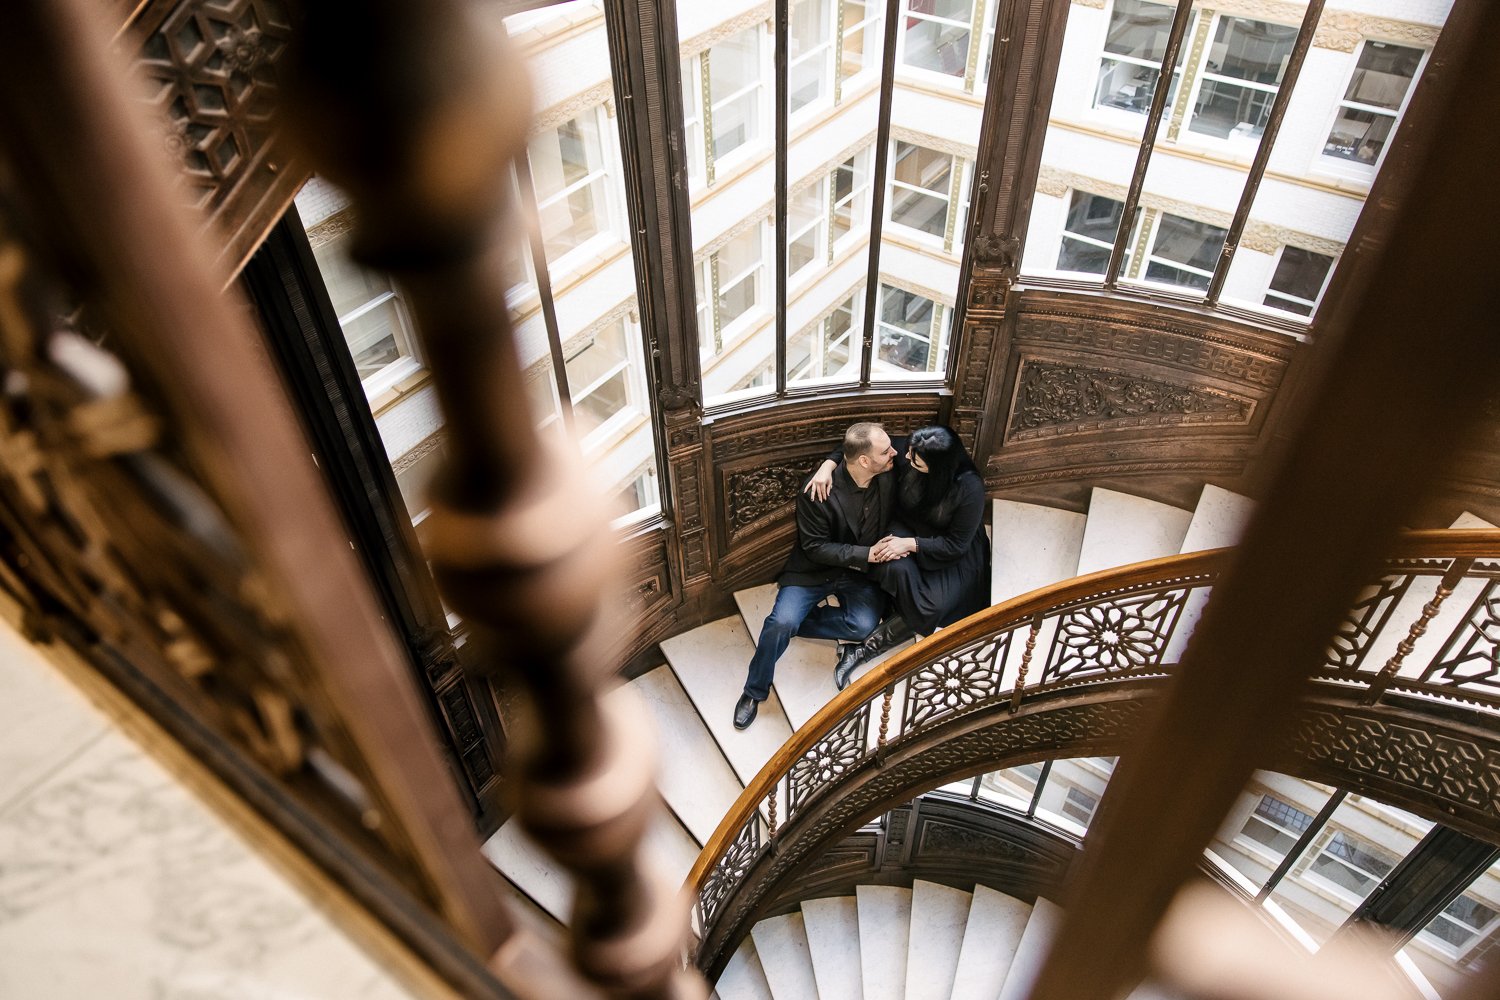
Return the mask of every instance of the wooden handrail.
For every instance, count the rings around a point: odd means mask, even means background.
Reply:
[[[970,644],[1073,601],[1146,584],[1205,576],[1225,569],[1237,550],[1221,548],[1158,558],[1071,578],[995,604],[901,651],[873,668],[824,705],[772,756],[741,793],[704,846],[684,883],[690,891],[699,892],[717,860],[729,849],[747,821],[796,762],[831,731],[847,715],[920,668]],[[1437,530],[1406,531],[1390,559],[1464,558],[1471,559],[1500,558],[1500,529]]]

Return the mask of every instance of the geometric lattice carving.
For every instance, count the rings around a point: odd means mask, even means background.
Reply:
[[[1349,611],[1348,615],[1338,628],[1325,653],[1325,666],[1334,673],[1347,674],[1357,671],[1374,637],[1383,629],[1401,597],[1406,593],[1412,581],[1412,575],[1384,576],[1375,587]]]
[[[1500,592],[1496,592],[1500,581],[1490,580],[1476,599],[1464,620],[1449,637],[1442,650],[1422,672],[1420,680],[1427,685],[1462,688],[1469,693],[1485,695],[1492,699],[1500,696]]]
[[[1011,435],[1040,428],[1084,424],[1090,426],[1121,421],[1150,424],[1225,422],[1242,423],[1249,418],[1250,402],[1205,389],[1172,384],[1166,381],[1077,366],[1027,361],[1021,369],[1010,427]]]
[[[136,56],[136,68],[153,89],[147,99],[165,120],[164,144],[180,163],[191,189],[190,200],[200,208],[211,208],[223,201],[245,176],[272,135],[272,113],[276,100],[275,63],[287,49],[292,26],[285,7],[270,0],[202,0],[177,4],[143,42]]]
[[[870,711],[870,706],[867,702],[848,716],[825,737],[816,743],[793,764],[788,775],[789,813],[793,813],[809,798],[857,763],[865,755]]]
[[[997,696],[1000,688],[1000,666],[1004,661],[1014,630],[1009,630],[926,665],[908,676],[902,729],[904,733],[971,708]]]
[[[1122,673],[1160,667],[1163,653],[1175,627],[1186,595],[1186,589],[1112,598],[1073,609],[1060,617],[1041,683],[1046,684],[1093,675]]]
[[[716,917],[724,901],[739,885],[759,854],[762,846],[761,825],[762,819],[757,811],[751,817],[728,850],[715,865],[705,882],[700,897],[701,914],[704,928],[709,926]]]

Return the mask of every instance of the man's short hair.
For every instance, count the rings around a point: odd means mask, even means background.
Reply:
[[[857,458],[870,452],[872,447],[872,436],[874,431],[884,429],[879,422],[859,422],[850,426],[846,432],[843,443],[843,454],[846,464],[851,463]]]

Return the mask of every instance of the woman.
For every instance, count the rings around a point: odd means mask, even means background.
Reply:
[[[982,528],[985,499],[982,479],[957,435],[947,426],[929,426],[913,432],[905,442],[895,438],[898,511],[890,533],[871,548],[869,572],[893,600],[895,612],[862,643],[845,645],[834,673],[837,686],[843,689],[860,663],[915,634],[925,635],[987,606],[989,586],[989,542]],[[808,487],[814,497],[825,496],[836,463],[825,460]]]

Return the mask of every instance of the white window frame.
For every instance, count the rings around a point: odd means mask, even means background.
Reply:
[[[890,153],[891,168],[888,173],[888,186],[885,211],[887,224],[899,227],[900,232],[911,238],[943,249],[947,253],[956,254],[961,246],[964,226],[955,214],[956,208],[966,208],[970,161],[964,157],[923,146],[919,143],[893,138]],[[901,143],[949,158],[948,188],[940,194],[933,190],[897,180],[895,166]],[[897,189],[914,193],[921,197],[938,198],[944,203],[944,230],[942,234],[935,235],[909,225],[895,217],[896,201],[895,196]],[[959,197],[956,206],[953,194],[954,177],[958,178]],[[952,233],[951,249],[947,243],[947,233]]]
[[[888,283],[882,279],[877,298],[874,334],[872,346],[872,381],[895,381],[902,382],[926,378],[944,378],[948,339],[946,326],[953,309],[941,301]],[[921,298],[931,303],[933,309],[928,331],[924,334],[888,324],[883,319],[885,297],[892,291]],[[928,367],[923,371],[907,369],[880,358],[881,333],[885,329],[899,336],[912,338],[927,344],[929,353]],[[883,378],[876,377],[883,369],[889,369]]]
[[[1390,149],[1391,142],[1386,142],[1376,160],[1369,164],[1325,154],[1324,148],[1342,109],[1346,107],[1394,117],[1390,136],[1394,138],[1412,98],[1423,76],[1431,54],[1431,49],[1398,40],[1375,37],[1364,37],[1352,55],[1332,108],[1326,117],[1325,127],[1320,131],[1313,160],[1314,169],[1319,172],[1361,180],[1371,180],[1378,172]],[[1342,95],[1348,92],[1349,85],[1359,68],[1359,59],[1367,45],[1373,42],[1397,45],[1407,48],[1422,49],[1422,55],[1399,108],[1393,113],[1388,109],[1345,100]]]
[[[1329,847],[1336,837],[1346,838],[1360,849],[1371,847],[1384,851],[1383,846],[1340,827],[1327,826],[1319,837],[1315,847],[1309,854],[1301,876],[1341,898],[1359,904],[1370,894],[1390,872],[1381,874],[1361,869],[1330,851]],[[1316,862],[1326,855],[1331,862],[1370,878],[1373,882],[1363,895],[1357,895],[1349,888],[1328,878],[1315,870]],[[1395,858],[1391,870],[1401,862],[1401,855],[1388,851]]]
[[[787,243],[788,251],[788,287],[800,286],[825,267],[832,253],[828,241],[831,223],[829,218],[833,190],[830,175],[824,175],[798,195],[805,196],[810,192],[816,209],[811,220],[795,231],[790,228],[791,223],[789,210]],[[810,234],[814,240],[812,254],[808,261],[795,271],[790,270],[792,264],[790,256],[791,246]]]
[[[1077,275],[1097,275],[1102,279],[1104,275],[1100,272],[1088,272],[1062,269],[1060,260],[1063,250],[1064,241],[1070,239],[1104,250],[1108,253],[1112,252],[1114,244],[1088,235],[1076,233],[1067,228],[1068,223],[1067,218],[1072,206],[1074,197],[1080,195],[1090,198],[1101,198],[1123,207],[1123,203],[1104,195],[1079,188],[1070,188],[1064,192],[1062,220],[1059,226],[1059,235],[1056,251],[1052,254],[1053,264],[1051,270],[1058,274]],[[1130,248],[1127,246],[1126,263],[1128,264]]]
[[[1302,299],[1287,293],[1272,290],[1271,284],[1289,245],[1282,245],[1278,250],[1266,282],[1266,287],[1258,305],[1260,309],[1271,311],[1277,315],[1289,317],[1301,322],[1310,323],[1315,315],[1339,261],[1338,255],[1331,257],[1330,263],[1320,285],[1316,298],[1312,300]],[[1264,301],[1269,296],[1309,306],[1311,311],[1306,315],[1282,308]],[[1321,256],[1330,256],[1308,249],[1308,253],[1317,253]]]
[[[348,338],[347,324],[388,303],[393,304],[397,319],[392,332],[399,356],[379,369],[361,378],[361,385],[368,398],[373,398],[391,389],[399,382],[424,368],[411,319],[403,298],[393,284],[389,288],[337,318],[352,360],[366,344],[356,344]]]
[[[1204,290],[1188,285],[1179,285],[1148,278],[1149,268],[1153,262],[1201,276],[1212,282],[1213,271],[1159,256],[1153,251],[1162,225],[1167,216],[1202,225],[1214,226],[1213,224],[1186,216],[1161,211],[1156,213],[1146,245],[1148,249],[1141,267],[1139,277],[1130,280],[1133,282],[1190,296],[1202,295]]]
[[[883,44],[883,34],[877,29],[884,17],[884,4],[879,0],[868,0],[863,4],[864,18],[851,24],[846,22],[841,29],[837,28],[837,19],[848,0],[837,0],[834,64],[835,68],[835,94],[842,100],[842,92],[846,85],[853,83],[857,84],[878,75],[880,67],[879,49]],[[844,76],[844,39],[860,31],[866,32],[866,39],[872,43],[865,54],[864,64],[858,72]]]
[[[828,235],[828,259],[830,263],[838,250],[858,240],[869,231],[869,221],[868,200],[872,183],[872,157],[874,148],[873,144],[863,147],[846,160],[835,165],[828,178],[829,189]],[[851,164],[854,180],[850,192],[842,197],[835,198],[836,186],[833,179],[846,163]],[[851,219],[854,223],[848,232],[837,236],[833,234],[834,219],[844,206],[849,206]],[[861,198],[866,199],[864,206],[859,204]],[[858,224],[863,219],[863,225]]]
[[[1484,926],[1476,928],[1446,914],[1446,907],[1418,932],[1415,940],[1423,947],[1454,960],[1462,960],[1500,929],[1500,905],[1484,900],[1474,893],[1466,892],[1457,897],[1472,896],[1480,903],[1497,912]],[[1457,947],[1432,933],[1428,930],[1438,919],[1457,925],[1472,935],[1463,945]]]
[[[824,371],[829,349],[841,341],[846,341],[849,359],[842,368],[853,366],[852,380],[857,380],[859,375],[860,353],[855,336],[856,331],[862,329],[861,316],[864,302],[863,285],[853,289],[837,304],[832,312],[797,333],[810,332],[810,350],[807,362],[796,371],[788,370],[787,383],[816,384],[841,381],[839,373]],[[847,308],[851,324],[842,334],[829,340],[832,318]],[[845,376],[843,380],[850,380],[851,376]]]
[[[567,121],[573,121],[588,115],[596,115],[601,161],[596,165],[589,165],[587,174],[544,198],[537,197],[537,217],[542,218],[547,208],[565,199],[574,192],[586,186],[599,183],[601,194],[600,202],[604,218],[594,234],[556,258],[547,260],[549,271],[555,282],[558,276],[577,269],[582,262],[595,256],[606,248],[611,248],[623,242],[618,223],[623,216],[622,207],[617,202],[617,184],[610,183],[611,178],[619,176],[618,143],[611,117],[602,103],[581,112]],[[533,172],[532,180],[535,187],[536,178]]]
[[[757,325],[767,312],[765,276],[774,272],[774,259],[770,259],[772,247],[769,219],[761,218],[753,227],[759,229],[759,255],[751,265],[735,275],[719,274],[719,282],[714,283],[714,275],[719,266],[719,249],[704,255],[695,266],[705,294],[696,302],[700,319],[700,359],[721,357],[728,353],[732,342],[747,329]],[[722,301],[727,289],[758,273],[760,277],[754,302],[738,316],[726,323],[722,313]],[[732,239],[742,239],[752,227],[748,227]]]
[[[913,27],[912,21],[921,21],[933,24],[964,29],[969,35],[968,46],[974,45],[974,23],[977,0],[971,0],[969,7],[969,21],[962,22],[920,11],[911,11],[911,0],[902,0],[900,14],[902,20],[901,27],[897,34],[897,50],[895,64],[899,72],[921,80],[934,82],[964,92],[973,92],[966,87],[966,72],[956,76],[907,63],[906,59],[908,31]],[[998,4],[999,0],[987,0],[987,9]],[[966,49],[965,67],[972,54],[972,49]]]
[[[642,402],[646,398],[639,327],[628,315],[623,315],[605,324],[594,327],[588,335],[591,339],[564,359],[565,366],[597,342],[598,336],[613,323],[619,323],[624,344],[624,357],[610,366],[586,386],[574,386],[570,377],[568,387],[571,401],[575,414],[582,401],[618,376],[621,372],[625,372],[625,404],[584,437],[579,444],[586,455],[602,450],[606,444],[616,436],[623,425],[639,417],[643,413]]]
[[[1276,855],[1272,847],[1245,832],[1251,822],[1259,823],[1291,838],[1293,847],[1306,831],[1298,831],[1258,812],[1259,807],[1264,800],[1269,799],[1308,817],[1310,826],[1316,819],[1316,815],[1305,812],[1299,805],[1270,792],[1262,792],[1232,838],[1233,845],[1269,861],[1274,865],[1285,859],[1286,855]]]
[[[1093,114],[1122,126],[1136,130],[1143,128],[1142,122],[1146,116],[1147,109],[1137,111],[1100,104],[1098,100],[1098,84],[1099,68],[1103,61],[1121,62],[1149,69],[1154,77],[1159,79],[1162,66],[1161,62],[1130,55],[1111,53],[1105,47],[1108,41],[1109,29],[1115,14],[1116,0],[1110,0],[1107,15],[1103,20],[1100,37],[1097,46],[1098,57],[1094,62],[1094,77],[1090,91],[1090,109]],[[1183,53],[1187,52],[1186,40],[1191,37],[1201,12],[1194,10],[1185,34]],[[1186,69],[1185,65],[1179,69],[1174,69],[1172,77],[1168,82],[1169,91],[1174,86],[1180,86],[1180,74]],[[1142,0],[1160,6],[1170,11],[1175,5],[1164,0]],[[1163,115],[1162,128],[1165,129],[1170,117],[1168,113]],[[1169,112],[1172,104],[1166,105]]]
[[[764,150],[768,146],[766,124],[771,106],[769,80],[773,79],[771,60],[772,45],[768,44],[770,22],[759,22],[685,59],[684,84],[699,91],[690,103],[684,102],[685,131],[696,125],[702,135],[697,154],[690,154],[690,183],[696,181],[711,186],[717,181],[719,171],[729,168]],[[748,32],[755,38],[757,75],[754,82],[726,95],[716,97],[711,91],[711,73],[705,73],[705,60],[711,66],[713,49]],[[713,131],[705,126],[718,110],[750,93],[754,94],[754,128],[744,143],[722,157],[715,157]],[[708,116],[702,113],[707,106]]]
[[[1254,90],[1268,95],[1267,112],[1280,88],[1280,84],[1265,84],[1215,73],[1208,69],[1207,58],[1214,36],[1225,18],[1250,21],[1284,27],[1293,27],[1274,20],[1227,13],[1215,13],[1207,32],[1211,44],[1204,46],[1203,61],[1196,68],[1192,90],[1189,96],[1177,143],[1191,142],[1221,147],[1228,144],[1259,143],[1260,135],[1235,136],[1233,132],[1223,138],[1207,133],[1195,131],[1192,127],[1196,114],[1196,106],[1204,83],[1209,82]],[[1188,28],[1189,37],[1197,27],[1196,18],[1202,15],[1200,11],[1194,11],[1195,20]],[[1164,123],[1171,117],[1169,112],[1163,119]],[[1188,51],[1185,41],[1183,52]]]
[[[839,10],[842,0],[805,0],[810,3],[824,4],[823,19],[826,33],[824,41],[788,62],[788,85],[789,89],[797,67],[817,59],[822,59],[821,82],[820,91],[817,97],[793,111],[788,103],[789,120],[801,119],[811,112],[833,105],[836,90],[835,77],[840,70],[839,59],[835,54],[836,50],[841,50],[842,33],[838,29]]]

